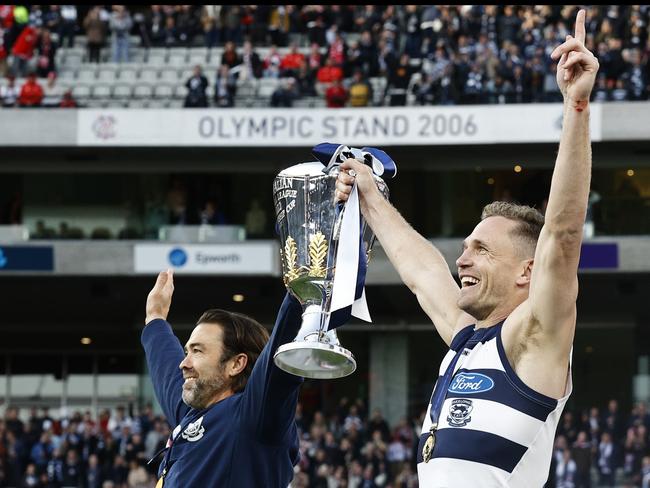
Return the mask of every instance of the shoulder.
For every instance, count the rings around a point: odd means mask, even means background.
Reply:
[[[463,334],[467,334],[467,331],[472,331],[474,326],[477,321],[474,317],[470,315],[463,311],[458,318],[457,322],[453,328],[452,333],[450,340],[449,347]]]
[[[468,323],[462,323],[456,327],[454,331],[449,344],[449,348],[454,351],[458,349],[459,345],[465,343],[469,337],[473,334],[474,330],[475,321],[472,321]]]
[[[508,316],[503,325],[502,334],[504,345],[521,348],[525,351],[531,350],[537,354],[548,355],[549,360],[566,358],[572,347],[576,321],[575,307],[572,313],[566,314],[566,317],[558,318],[562,323],[553,324],[553,327],[543,327],[533,312],[530,301],[526,300],[522,303]]]

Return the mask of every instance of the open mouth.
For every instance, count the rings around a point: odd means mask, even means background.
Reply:
[[[471,287],[477,285],[480,281],[479,279],[469,276],[464,276],[461,278],[461,282],[462,288],[466,288]]]

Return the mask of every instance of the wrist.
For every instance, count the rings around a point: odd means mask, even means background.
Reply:
[[[590,103],[589,101],[589,97],[582,99],[575,99],[569,96],[564,96],[564,107],[578,112],[582,112],[588,109]]]
[[[386,205],[386,200],[383,196],[378,190],[374,189],[374,190],[365,194],[360,194],[360,204],[362,213],[368,222],[372,221],[373,215],[379,215],[382,213],[381,209],[382,205]]]
[[[150,314],[152,315],[147,315],[145,319],[145,325],[147,325],[153,321],[156,320],[165,320],[166,322],[166,317],[162,314]]]

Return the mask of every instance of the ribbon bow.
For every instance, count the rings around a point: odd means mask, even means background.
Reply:
[[[383,151],[379,149],[370,147],[364,147],[360,149],[347,147],[349,146],[330,143],[320,143],[312,149],[312,153],[320,162],[327,167],[322,172],[329,173],[333,167],[338,166],[348,158],[353,158],[371,167],[374,173],[378,176],[385,178],[394,178],[397,173],[397,168],[395,162]]]
[[[339,210],[344,212],[342,219],[336,256],[336,270],[333,281],[328,330],[341,326],[349,320],[351,315],[368,322],[371,321],[365,295],[365,281],[367,268],[366,255],[363,243],[362,224],[356,181],[346,203],[340,205]],[[377,176],[392,178],[397,174],[396,164],[383,150],[369,147],[359,149],[333,143],[321,143],[312,149],[313,155],[325,166],[323,173],[330,173],[332,169],[339,166],[348,158],[353,158],[369,166]]]

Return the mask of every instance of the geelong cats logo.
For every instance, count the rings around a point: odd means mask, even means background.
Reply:
[[[450,426],[455,427],[462,427],[468,424],[471,420],[470,414],[473,409],[472,400],[464,399],[454,399],[451,403],[447,420]]]

